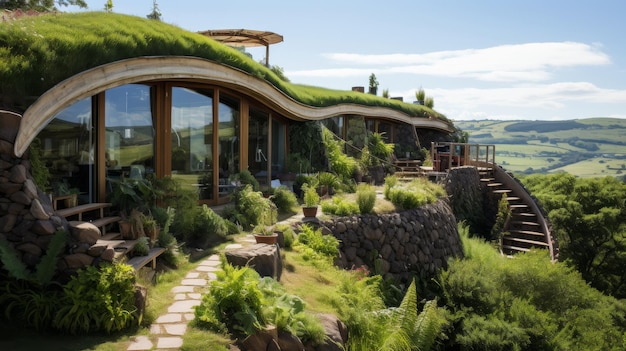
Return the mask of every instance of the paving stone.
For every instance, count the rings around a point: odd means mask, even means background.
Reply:
[[[175,324],[167,324],[163,325],[164,328],[167,334],[181,336],[185,334],[187,328],[187,324],[183,323],[179,323]]]
[[[210,261],[215,261],[220,262],[220,256],[216,254],[212,255],[207,259]]]
[[[217,278],[216,274],[214,273],[209,272],[207,275],[208,275],[208,278],[206,278],[210,281],[218,279]]]
[[[198,293],[188,293],[187,295],[190,299],[194,299],[199,300],[202,298],[202,294]]]
[[[208,259],[203,261],[198,265],[201,266],[208,266],[217,267],[221,266],[221,261],[209,260]]]
[[[194,311],[193,307],[198,305],[202,302],[199,300],[187,300],[183,301],[179,301],[175,302],[168,308],[168,312],[171,313],[193,313]]]
[[[159,337],[157,341],[157,348],[160,349],[177,349],[181,347],[183,343],[183,339],[180,337]]]
[[[195,315],[192,313],[188,313],[184,314],[184,316],[186,321],[191,321],[195,319]]]
[[[174,323],[181,322],[182,320],[182,315],[178,313],[169,313],[171,314],[166,314],[159,317],[157,319],[155,323],[161,323],[159,324],[168,323]]]
[[[187,286],[204,286],[207,284],[207,280],[205,279],[183,279],[181,282],[182,285]]]
[[[187,294],[185,293],[179,293],[175,295],[174,298],[175,301],[178,301],[187,299]]]
[[[199,277],[200,273],[196,272],[189,272],[186,276],[187,279],[194,279]]]
[[[183,293],[192,292],[194,291],[194,287],[192,286],[177,286],[171,289],[173,290],[170,290],[174,293]]]
[[[221,271],[221,269],[217,267],[211,266],[198,266],[196,269],[197,271],[202,272],[214,272]]]
[[[126,350],[130,351],[149,350],[153,349],[153,344],[147,336],[136,336],[133,341]]]
[[[226,246],[225,249],[226,250],[238,249],[244,247],[240,244],[230,244]]]
[[[150,327],[150,333],[156,335],[162,334],[161,325],[159,324],[152,324]]]

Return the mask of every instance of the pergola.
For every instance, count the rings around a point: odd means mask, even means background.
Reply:
[[[220,30],[209,30],[197,32],[215,40],[232,46],[239,46],[248,47],[265,46],[266,48],[266,52],[265,65],[269,67],[269,45],[279,43],[283,41],[283,36],[273,32],[244,29],[224,29]]]

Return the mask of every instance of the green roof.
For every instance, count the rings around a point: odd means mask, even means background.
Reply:
[[[26,17],[0,23],[0,97],[0,104],[10,102],[24,109],[37,97],[58,83],[74,75],[94,67],[120,60],[134,57],[171,55],[200,57],[245,71],[254,76],[267,81],[289,96],[302,103],[316,107],[322,107],[345,103],[385,107],[400,111],[414,117],[436,117],[447,121],[445,116],[423,106],[346,90],[334,90],[290,83],[282,80],[268,68],[235,49],[226,46],[200,34],[188,31],[166,23],[134,16],[101,12],[80,13],[52,13],[38,16]]]

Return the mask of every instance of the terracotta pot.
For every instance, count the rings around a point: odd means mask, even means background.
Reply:
[[[278,235],[275,233],[271,234],[273,235],[264,235],[254,234],[255,239],[257,243],[261,243],[273,245],[274,244],[276,244],[277,239]]]
[[[316,217],[317,212],[318,208],[317,206],[313,207],[302,207],[304,217]]]

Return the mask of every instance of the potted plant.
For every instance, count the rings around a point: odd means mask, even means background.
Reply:
[[[304,203],[303,208],[303,213],[305,217],[316,217],[318,206],[320,199],[320,197],[315,186],[305,183],[302,187],[304,192],[303,199]]]
[[[339,187],[340,183],[339,178],[335,174],[328,172],[320,172],[317,177],[319,185],[318,187],[319,191],[319,195],[323,196],[328,194],[329,195],[333,194],[335,189]]]
[[[145,215],[141,217],[143,230],[146,236],[149,238],[150,242],[154,242],[158,238],[159,232],[159,227],[156,220],[153,216],[149,215]]]
[[[141,237],[145,236],[144,228],[143,223],[144,214],[134,208],[126,218],[119,221],[118,223],[121,235],[123,239],[135,240]]]
[[[377,95],[377,90],[379,83],[374,73],[372,73],[369,77],[369,93],[373,95]]]
[[[253,229],[253,235],[257,243],[262,243],[271,245],[276,244],[277,240],[278,234],[274,232],[274,226],[258,225]]]

